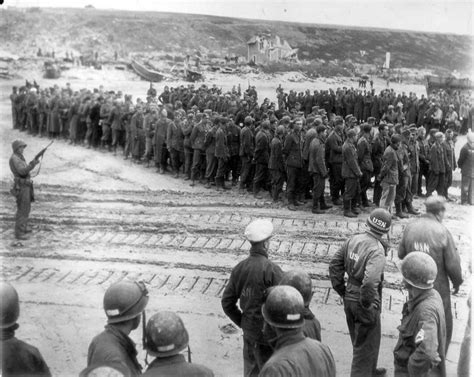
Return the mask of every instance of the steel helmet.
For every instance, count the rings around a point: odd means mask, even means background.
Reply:
[[[428,289],[432,288],[437,275],[437,266],[433,258],[429,254],[418,251],[413,251],[406,256],[401,263],[401,272],[405,281],[414,287],[421,289]]]
[[[120,281],[111,285],[105,293],[103,302],[104,310],[108,319],[107,323],[111,324],[126,321],[136,317],[142,313],[148,302],[148,292],[143,282]]]
[[[285,272],[279,285],[286,285],[291,286],[298,290],[302,296],[304,301],[305,305],[309,304],[312,297],[312,281],[308,273],[301,271],[294,270]]]
[[[244,234],[248,241],[252,243],[256,243],[264,241],[272,236],[273,232],[273,226],[272,222],[268,219],[256,219],[247,225]]]
[[[181,319],[175,312],[163,311],[152,316],[149,320],[146,327],[146,340],[145,347],[149,354],[158,358],[171,356],[177,354],[187,347],[189,342],[189,335]]]
[[[105,362],[91,365],[86,368],[80,372],[79,377],[121,377],[130,376],[131,374],[129,368],[122,362],[114,361],[112,362]]]
[[[262,314],[266,322],[271,325],[278,328],[298,328],[304,326],[304,320],[303,313],[305,308],[303,298],[296,288],[285,285],[281,285],[273,288],[269,293],[265,303],[262,307]]]
[[[16,140],[12,142],[12,148],[13,152],[16,152],[18,148],[22,147],[22,146],[26,147],[27,145],[24,141],[20,140]]]
[[[386,210],[381,208],[377,208],[372,211],[369,215],[367,219],[367,224],[371,230],[377,233],[381,234],[386,233],[389,231],[391,224],[391,214]]]
[[[1,319],[0,328],[5,329],[9,328],[16,324],[17,318],[18,320],[20,310],[19,305],[19,299],[18,294],[14,287],[10,283],[6,282],[0,282],[0,303]]]
[[[443,196],[430,196],[425,202],[426,211],[430,213],[436,214],[442,211],[445,211],[446,207],[446,202]]]

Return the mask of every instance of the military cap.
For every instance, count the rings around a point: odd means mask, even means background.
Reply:
[[[364,123],[361,127],[363,131],[364,132],[369,133],[367,132],[371,132],[372,128],[372,126],[370,124],[366,123]]]
[[[246,116],[244,120],[244,124],[248,125],[252,124],[253,120],[254,119],[250,116]]]
[[[349,138],[354,137],[358,134],[357,133],[355,129],[349,129],[347,133],[347,137]]]
[[[441,211],[444,211],[446,207],[446,200],[441,196],[433,196],[435,195],[428,197],[425,203],[426,211],[430,213],[435,213],[435,214]]]
[[[436,132],[435,136],[438,140],[438,138],[443,138],[444,136],[445,135],[441,132]]]
[[[313,106],[312,108],[312,112],[317,111],[318,111],[319,107],[317,106]]]
[[[401,142],[401,137],[399,135],[395,134],[391,136],[391,138],[390,142],[393,144],[395,144]]]
[[[283,118],[282,116],[281,122],[284,124],[289,124],[291,120],[292,119],[288,116],[284,116]]]
[[[256,219],[249,224],[246,228],[244,234],[248,241],[252,243],[261,242],[266,240],[272,236],[273,232],[273,226],[272,222],[268,219]]]
[[[352,115],[353,114],[348,114],[350,115],[346,115],[345,119],[344,117],[345,121],[346,122],[350,122]]]
[[[319,134],[325,131],[326,130],[326,126],[325,126],[321,124],[317,126],[316,129],[317,133]]]
[[[375,117],[368,117],[367,120],[368,123],[375,123],[376,119]]]
[[[334,120],[334,125],[342,125],[344,122],[343,118],[340,116],[336,116]]]

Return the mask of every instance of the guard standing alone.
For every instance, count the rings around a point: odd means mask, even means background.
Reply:
[[[15,229],[15,237],[20,240],[27,240],[27,233],[31,232],[31,228],[29,228],[27,224],[29,215],[31,208],[31,203],[34,199],[33,183],[31,179],[30,172],[40,162],[36,158],[27,164],[25,159],[23,153],[27,145],[21,140],[15,140],[12,144],[13,153],[9,161],[10,169],[14,176],[14,185],[11,191],[16,198],[17,206]]]

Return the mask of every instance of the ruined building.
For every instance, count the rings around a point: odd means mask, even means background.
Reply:
[[[279,36],[261,35],[252,37],[247,43],[248,47],[248,61],[258,64],[265,64],[265,63],[283,60],[297,61],[298,59],[297,55],[298,49],[292,48],[286,40],[282,40]]]

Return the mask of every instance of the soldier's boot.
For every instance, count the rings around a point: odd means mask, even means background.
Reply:
[[[208,180],[205,186],[205,188],[210,189],[211,187],[211,182]]]
[[[409,214],[418,215],[420,214],[420,212],[414,208],[411,202],[410,202],[408,203],[407,204],[407,209]]]
[[[192,187],[196,186],[195,185],[195,181],[196,180],[192,179],[190,185]]]
[[[313,205],[312,209],[312,213],[315,214],[324,214],[325,212],[321,209],[320,204],[317,200]]]
[[[357,217],[357,214],[353,213],[351,210],[351,201],[349,200],[344,200],[343,203],[344,211],[343,215],[346,217],[353,218]]]
[[[359,215],[360,213],[360,212],[356,207],[357,200],[356,199],[352,199],[354,200],[349,201],[351,208],[351,212],[355,214],[355,215]]]
[[[395,204],[396,210],[396,216],[402,219],[406,218],[410,217],[404,213],[403,213],[402,209],[402,205],[401,203]]]
[[[323,210],[331,209],[334,206],[326,204],[325,200],[324,195],[322,195],[319,202],[320,206],[320,209]]]
[[[215,178],[216,190],[219,191],[223,191],[223,190],[220,179],[219,178]]]

